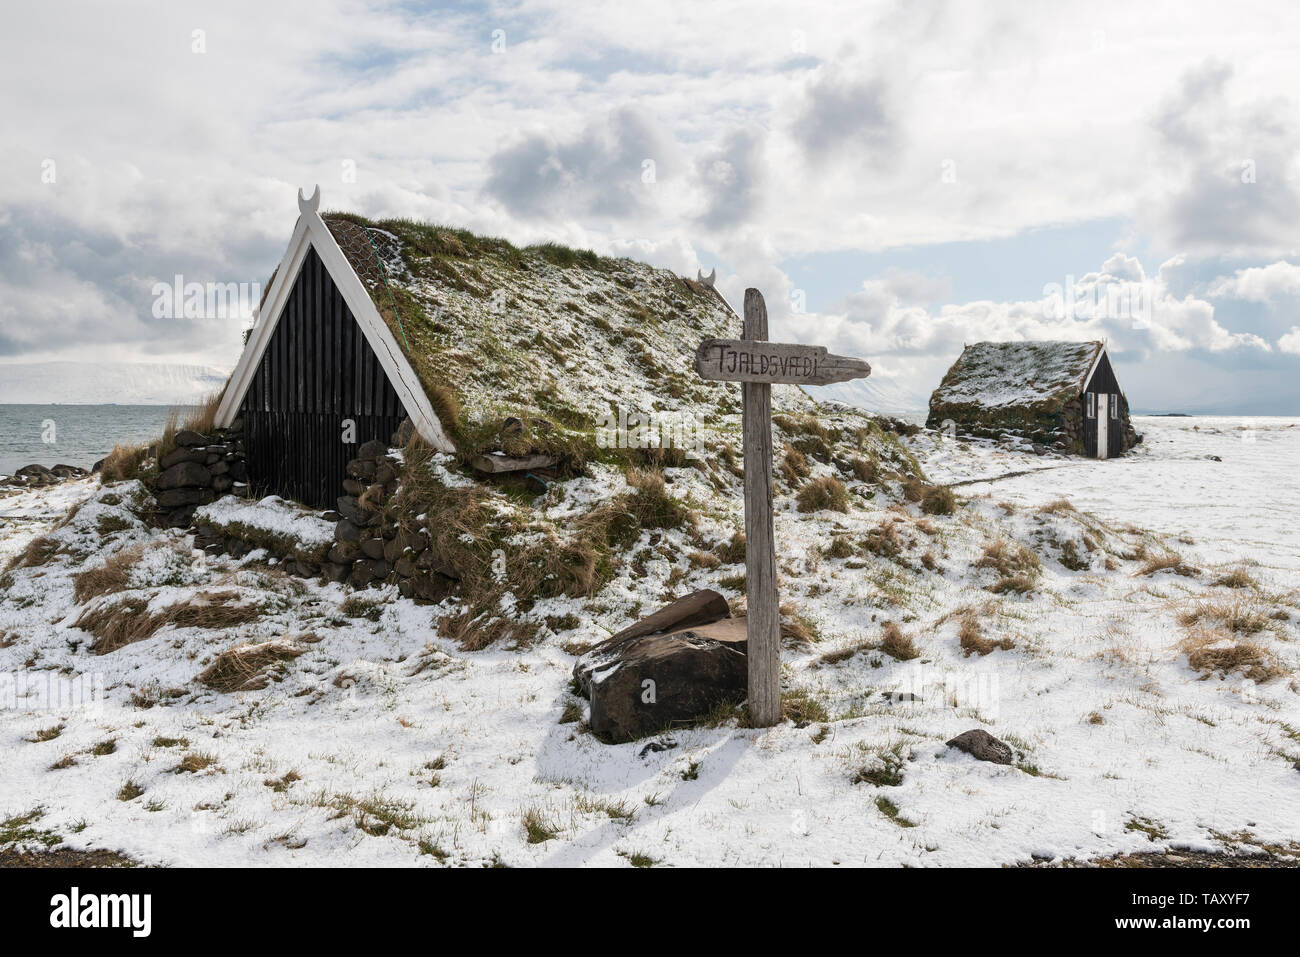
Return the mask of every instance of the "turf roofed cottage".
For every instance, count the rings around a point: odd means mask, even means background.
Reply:
[[[273,273],[245,348],[218,404],[213,424],[221,431],[236,426],[242,435],[248,486],[255,495],[271,494],[329,510],[355,481],[368,482],[373,476],[349,474],[349,464],[367,445],[400,446],[413,433],[438,452],[456,455],[482,473],[536,472],[541,480],[580,473],[596,426],[617,417],[617,408],[685,412],[717,390],[664,363],[676,351],[688,356],[702,336],[725,335],[739,320],[706,277],[697,282],[629,260],[611,260],[552,244],[519,249],[505,241],[406,220],[372,222],[348,213],[319,213],[320,187],[308,199],[299,191],[300,215],[282,261]],[[609,318],[625,316],[628,329],[615,329]]]
[[[1069,453],[1104,459],[1122,455],[1141,440],[1131,423],[1128,403],[1102,341],[1024,341],[1020,342],[981,342],[967,345],[930,398],[927,427],[980,437],[997,438],[1009,434]]]

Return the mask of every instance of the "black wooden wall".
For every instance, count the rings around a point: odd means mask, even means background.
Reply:
[[[1086,387],[1083,400],[1084,404],[1084,443],[1087,454],[1095,456],[1097,443],[1097,420],[1087,418],[1088,393],[1101,394],[1112,394],[1119,397],[1120,407],[1120,417],[1109,422],[1107,457],[1114,457],[1124,454],[1124,432],[1129,420],[1128,408],[1108,356],[1103,355],[1098,366]]]
[[[243,402],[244,440],[249,477],[256,494],[277,494],[315,507],[332,508],[341,494],[347,462],[354,457],[359,444],[376,438],[388,442],[405,416],[405,410],[362,331],[314,249],[309,249],[278,323]],[[344,422],[350,419],[355,423],[354,442],[344,443]]]

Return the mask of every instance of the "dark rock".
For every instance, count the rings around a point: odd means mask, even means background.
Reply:
[[[962,733],[945,743],[949,746],[964,751],[979,760],[1005,765],[1011,765],[1013,758],[1013,752],[1010,746],[981,729],[973,729]]]
[[[357,525],[345,518],[339,521],[335,527],[335,539],[341,542],[355,542],[359,541],[360,535],[360,529]]]
[[[328,560],[333,563],[340,564],[351,564],[356,558],[359,552],[357,545],[351,542],[336,542],[330,549],[327,555]]]
[[[209,486],[211,479],[211,473],[201,465],[193,462],[181,462],[163,471],[158,477],[155,484],[158,489],[162,490],[183,487],[198,487]]]
[[[411,579],[415,597],[424,601],[437,602],[449,596],[455,588],[455,582],[444,576],[435,573],[418,575]]]
[[[381,560],[385,558],[385,550],[383,538],[367,538],[360,541],[360,548],[362,553],[370,559]]]
[[[376,471],[376,467],[373,461],[354,459],[348,463],[345,470],[347,476],[369,483],[373,480]]]
[[[102,469],[106,459],[102,458],[94,463],[91,470],[92,473],[99,473]]]
[[[206,446],[209,441],[208,437],[192,430],[181,430],[175,434],[174,441],[177,446],[190,448]]]
[[[199,528],[194,534],[194,547],[201,549],[205,549],[209,546],[215,544],[221,544],[222,538],[220,535],[209,528]]]
[[[415,429],[409,417],[403,419],[397,430],[392,437],[392,447],[399,448],[404,448],[415,435]]]
[[[219,458],[207,466],[209,471],[213,475],[223,475],[229,472],[230,466],[224,459],[219,457]]]
[[[677,747],[677,740],[670,738],[665,738],[647,743],[638,753],[638,757],[645,758],[647,754],[665,751]]]
[[[179,528],[185,528],[189,526],[193,516],[196,506],[191,505],[180,507],[169,512],[164,519],[165,523],[168,527]]]
[[[364,483],[351,478],[346,478],[343,482],[343,487],[346,493],[352,496],[359,496],[364,493],[367,487]]]
[[[15,471],[14,475],[29,478],[36,477],[43,478],[56,478],[55,474],[49,469],[39,464],[30,464],[20,468]]]
[[[314,563],[300,560],[294,560],[290,566],[293,573],[299,577],[306,578],[315,578],[320,572],[319,566]]]
[[[239,482],[244,482],[247,478],[247,471],[245,463],[241,461],[235,461],[230,463],[229,474],[234,481]]]
[[[398,475],[398,471],[391,463],[384,461],[377,465],[375,476],[375,482],[382,485],[385,485],[394,481]]]
[[[83,477],[87,475],[87,470],[79,467],[62,464],[56,464],[50,471],[61,478],[72,478]]]
[[[408,579],[415,574],[415,567],[413,562],[407,557],[399,557],[393,564],[394,570],[397,575],[404,579]]]
[[[207,504],[215,500],[215,495],[210,489],[192,488],[171,488],[158,493],[157,498],[158,505],[162,508],[167,509],[183,506],[196,506],[202,504]]]
[[[362,511],[355,497],[351,496],[339,496],[337,500],[337,510],[344,518],[359,526],[364,526],[369,523],[370,515]]]
[[[396,533],[396,540],[403,554],[408,551],[413,555],[418,555],[428,547],[429,541],[426,535],[418,531],[408,529],[404,527],[399,527]]]
[[[583,660],[589,662],[590,727],[596,736],[608,742],[623,742],[690,723],[728,701],[738,703],[747,695],[746,623],[744,618],[731,618],[670,633],[641,636],[620,643],[611,654],[588,653]]]
[[[395,562],[403,555],[403,551],[395,536],[393,539],[384,541],[383,550],[385,559],[391,563]]]
[[[592,648],[575,664],[573,675],[585,693],[592,668],[597,662],[615,657],[622,646],[644,636],[680,631],[694,626],[708,624],[729,618],[731,614],[727,600],[719,592],[704,588],[675,601],[624,629]]]
[[[345,580],[349,574],[351,569],[349,564],[344,564],[331,562],[327,562],[322,567],[322,573],[327,580],[334,582],[341,582]]]
[[[357,458],[363,460],[375,460],[386,455],[388,450],[387,444],[379,440],[371,440],[361,445],[357,452]]]
[[[212,486],[213,490],[219,494],[222,494],[230,490],[233,486],[234,482],[228,475],[219,475],[213,478]]]
[[[163,457],[159,464],[161,469],[166,470],[178,464],[189,462],[203,464],[206,459],[206,453],[181,447],[174,450]]]

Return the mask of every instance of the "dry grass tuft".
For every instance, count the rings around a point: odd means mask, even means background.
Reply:
[[[787,603],[780,606],[780,637],[784,640],[800,646],[807,646],[819,640],[820,635],[815,625],[802,616],[793,605]]]
[[[1207,678],[1216,673],[1225,675],[1234,671],[1239,672],[1252,681],[1263,682],[1286,673],[1270,653],[1254,642],[1235,640],[1229,635],[1209,629],[1202,628],[1196,630],[1179,644],[1180,650],[1187,655],[1190,667]]]
[[[220,693],[230,693],[263,689],[269,684],[273,670],[284,662],[302,655],[306,651],[282,639],[267,642],[241,645],[224,650],[197,678],[198,682]]]
[[[920,653],[909,636],[905,635],[894,621],[886,621],[883,626],[883,638],[879,646],[881,651],[900,661],[912,660],[919,657]]]
[[[801,487],[796,497],[798,511],[805,513],[827,510],[831,510],[845,513],[849,512],[849,500],[847,491],[842,482],[831,476],[823,476],[807,482]]]
[[[927,514],[938,515],[952,515],[957,509],[957,497],[949,487],[936,485],[928,487],[923,493],[920,503],[922,511]]]
[[[974,563],[977,568],[992,568],[1003,578],[1011,578],[1021,574],[1035,579],[1041,571],[1041,561],[1034,552],[1025,547],[1007,540],[999,540],[985,545],[982,557]]]
[[[139,544],[110,555],[104,562],[86,569],[73,576],[75,602],[81,604],[95,597],[125,590],[130,577],[131,570],[144,554],[145,544]]]
[[[1213,582],[1214,586],[1226,587],[1236,589],[1258,589],[1258,584],[1254,578],[1242,569],[1234,569],[1222,575]]]
[[[1203,623],[1216,622],[1234,634],[1255,634],[1265,629],[1268,624],[1268,617],[1258,605],[1246,600],[1237,599],[1230,601],[1202,601],[1178,616],[1179,625],[1190,628]]]
[[[1136,572],[1134,576],[1148,576],[1163,571],[1169,570],[1182,577],[1194,577],[1199,574],[1199,569],[1185,563],[1177,553],[1167,552],[1160,556],[1148,558],[1144,565]]]
[[[218,629],[235,627],[255,620],[262,615],[262,606],[237,604],[241,597],[239,592],[231,590],[197,592],[188,600],[170,605],[158,612],[150,612],[148,599],[138,596],[129,596],[117,602],[103,602],[84,611],[74,625],[91,633],[96,639],[89,648],[93,654],[106,654],[132,643],[147,639],[164,627]]]
[[[883,558],[893,558],[902,552],[904,545],[900,535],[897,519],[889,518],[866,534],[863,546],[867,552]]]
[[[150,455],[151,449],[149,445],[128,446],[116,445],[105,459],[101,471],[101,480],[106,483],[139,478]]]
[[[992,640],[985,636],[976,609],[966,609],[959,615],[959,645],[965,656],[969,657],[972,653],[984,656],[997,649],[1008,650],[1014,648],[1014,642],[1007,638]]]

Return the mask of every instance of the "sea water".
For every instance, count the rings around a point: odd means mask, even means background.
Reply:
[[[34,463],[49,467],[60,464],[89,468],[112,450],[115,444],[134,445],[151,441],[159,436],[167,420],[171,406],[101,405],[0,405],[0,475],[12,474],[17,468]]]

